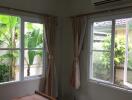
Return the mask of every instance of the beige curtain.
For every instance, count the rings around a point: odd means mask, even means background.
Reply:
[[[57,95],[57,83],[56,74],[55,59],[55,44],[56,28],[56,17],[49,16],[45,16],[47,17],[44,17],[45,33],[46,33],[45,36],[46,38],[45,39],[47,55],[47,70],[44,71],[46,71],[45,74],[46,72],[45,83],[45,93],[49,95],[49,96],[53,96],[56,97]]]
[[[74,42],[73,46],[74,45],[73,49],[74,55],[72,70],[71,84],[73,88],[74,87],[75,89],[79,89],[80,85],[80,67],[81,69],[80,62],[80,54],[82,49],[84,38],[87,28],[88,19],[87,16],[82,16],[84,17],[75,17],[72,19],[73,23],[73,38]]]

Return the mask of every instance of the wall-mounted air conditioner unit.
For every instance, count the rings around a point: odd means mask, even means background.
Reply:
[[[121,0],[91,0],[93,5],[96,6],[105,4],[114,2],[123,1]]]

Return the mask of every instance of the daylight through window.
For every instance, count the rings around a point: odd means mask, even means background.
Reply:
[[[132,24],[132,18],[125,18],[121,19],[117,19],[99,22],[94,22],[93,25],[93,30],[92,28],[93,35],[92,44],[93,42],[92,51],[92,57],[91,55],[92,61],[92,69],[91,78],[95,80],[117,84],[121,86],[123,86],[132,87],[132,65]]]
[[[21,80],[25,77],[35,76],[38,75],[42,75],[43,71],[43,63],[44,53],[43,46],[44,42],[43,33],[43,24],[40,23],[42,22],[34,22],[34,20],[31,22],[27,20],[25,21],[20,19],[23,19],[20,17],[8,15],[4,15],[0,14],[0,82],[18,81]],[[22,22],[23,21],[25,22]],[[22,24],[23,23],[25,24]],[[25,33],[22,33],[23,32]]]

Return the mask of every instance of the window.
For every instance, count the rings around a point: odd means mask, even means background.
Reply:
[[[42,59],[44,58],[42,58],[43,52],[43,24],[36,23],[26,22],[24,24],[25,27],[23,28],[25,29],[24,34],[24,75],[25,77],[28,76],[41,75],[42,74],[42,70],[44,69],[42,69],[43,63]]]
[[[15,80],[19,80],[20,66],[20,45],[18,44],[20,40],[20,27],[21,29],[20,25],[21,21],[20,23],[20,17],[5,15],[0,15],[0,82],[5,82]]]
[[[103,82],[113,83],[122,86],[124,86],[132,88],[132,47],[132,41],[131,36],[132,38],[132,18],[123,18],[119,19],[114,19],[110,20],[93,22],[92,27],[92,49],[91,64],[92,66],[90,71],[91,71],[90,77],[91,79]]]
[[[111,35],[112,35],[111,33],[112,21],[106,21],[102,22],[94,22],[93,27],[93,51],[92,49],[93,53],[93,74],[94,78],[95,78],[107,81],[111,80],[111,73],[110,75],[111,68],[110,64],[111,48]],[[107,54],[107,58],[106,56]]]
[[[44,52],[45,54],[44,47],[44,27],[40,20],[40,18],[29,18],[25,17],[8,15],[4,15],[0,14],[0,83],[3,82],[16,81],[23,80],[23,79],[28,77],[41,75],[43,74],[44,60],[43,62],[44,56]]]

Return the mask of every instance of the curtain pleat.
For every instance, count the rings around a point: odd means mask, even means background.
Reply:
[[[47,70],[44,71],[46,71],[45,74],[46,72],[45,77],[45,93],[51,96],[57,97],[57,83],[56,74],[55,59],[55,44],[56,28],[56,17],[47,16],[45,17],[44,17],[45,33],[45,41],[46,45],[47,57],[46,56],[47,60]]]
[[[87,29],[88,17],[86,16],[82,16],[84,17],[75,17],[72,19],[73,33],[73,44],[74,42],[73,46],[74,44],[73,50],[74,54],[73,63],[72,70],[71,83],[72,87],[76,89],[79,89],[80,85],[80,67],[81,69],[80,62],[80,55],[84,41],[84,37]]]

